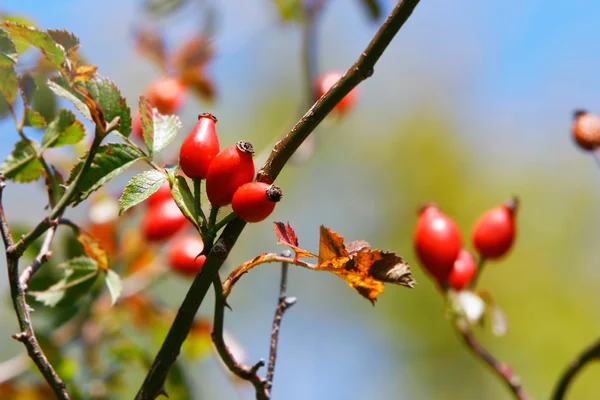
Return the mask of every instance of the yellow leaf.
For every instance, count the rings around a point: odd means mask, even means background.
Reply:
[[[94,260],[98,265],[101,270],[108,270],[109,266],[107,253],[100,243],[95,237],[84,231],[81,231],[77,238],[87,256]]]

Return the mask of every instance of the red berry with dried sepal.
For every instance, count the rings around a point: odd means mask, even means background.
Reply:
[[[168,252],[168,261],[169,265],[172,270],[185,276],[195,276],[201,269],[206,259],[206,255],[200,255],[204,248],[204,244],[202,240],[199,236],[184,236],[176,239],[171,245]]]
[[[518,198],[515,197],[506,203],[491,209],[482,214],[475,224],[472,233],[472,241],[475,248],[481,257],[488,259],[496,259],[505,255],[511,248],[514,242],[516,235],[516,216],[518,208]]]
[[[313,84],[315,93],[317,99],[321,97],[344,76],[344,72],[338,71],[329,71],[318,76]],[[348,112],[356,104],[358,97],[358,89],[355,87],[336,105],[332,111],[332,113],[336,113],[342,115]]]
[[[445,283],[462,248],[462,239],[460,231],[457,225],[451,218],[446,215],[433,203],[429,203],[421,208],[418,218],[414,238],[415,251],[424,269],[441,283]]]
[[[142,233],[145,239],[149,241],[162,241],[168,239],[184,227],[187,223],[187,219],[181,212],[175,201],[171,198],[153,205],[147,208],[142,223]]]
[[[231,203],[234,193],[240,186],[253,181],[255,173],[253,158],[254,150],[253,146],[247,141],[239,141],[236,145],[223,149],[213,160],[208,170],[206,181],[206,189],[207,195],[211,204],[217,206],[224,206]]]
[[[235,192],[232,201],[232,208],[238,217],[246,222],[253,223],[260,222],[266,219],[274,210],[276,203],[280,201],[282,197],[282,192],[280,188],[276,186],[261,182],[250,182],[239,187]]]
[[[460,291],[467,287],[476,274],[477,270],[477,264],[472,254],[469,251],[462,249],[459,254],[453,265],[452,269],[448,277],[447,282],[449,286],[458,291]]]
[[[215,127],[217,120],[213,115],[206,113],[198,116],[198,121],[181,145],[179,159],[180,166],[185,175],[191,178],[206,178],[210,165],[219,152],[219,142]]]
[[[583,149],[589,151],[597,149],[600,145],[600,116],[595,115],[583,110],[576,110],[573,116],[572,135],[578,145]]]

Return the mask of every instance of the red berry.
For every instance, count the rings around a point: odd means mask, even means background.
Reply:
[[[161,187],[154,193],[148,197],[147,202],[148,206],[151,207],[157,204],[167,200],[172,199],[172,197],[169,182],[165,181]]]
[[[219,142],[215,128],[216,118],[210,114],[202,114],[198,116],[198,121],[182,144],[180,150],[180,166],[184,173],[190,178],[206,178],[209,167],[215,157],[219,152]]]
[[[502,257],[509,251],[514,241],[516,233],[516,227],[515,218],[518,206],[518,199],[514,198],[509,202],[494,208],[482,214],[475,224],[472,233],[472,241],[480,256],[484,258],[495,259]]]
[[[160,113],[165,114],[171,114],[177,111],[181,105],[185,97],[186,88],[177,78],[166,76],[158,79],[152,82],[148,87],[145,93],[150,103],[157,108]]]
[[[171,269],[185,276],[195,276],[200,270],[206,259],[206,255],[200,255],[204,248],[203,240],[198,236],[178,237],[171,246],[168,252],[168,261]]]
[[[237,189],[244,184],[251,182],[254,178],[255,173],[254,164],[252,157],[254,150],[251,144],[245,141],[240,141],[234,146],[223,149],[213,160],[208,170],[206,181],[206,191],[211,204],[218,206],[224,206],[230,204],[234,194]]]
[[[338,71],[331,71],[322,74],[315,79],[314,88],[317,99],[321,97],[343,77],[344,72]],[[332,112],[342,115],[351,109],[357,101],[358,93],[357,88],[354,88],[335,106]]]
[[[439,210],[437,206],[433,204],[429,204],[421,209],[418,219],[414,239],[415,251],[423,267],[434,277],[440,282],[446,282],[449,275],[462,247],[462,240],[460,230],[454,221]]]
[[[135,112],[132,117],[132,134],[134,138],[138,138],[142,140],[144,140],[143,138],[143,134],[141,118],[139,112]]]
[[[276,186],[261,182],[250,182],[239,187],[235,192],[232,201],[232,207],[237,216],[246,222],[253,223],[259,222],[265,220],[274,210],[276,202],[279,202],[282,196],[281,189]]]
[[[147,209],[142,222],[142,232],[147,241],[160,241],[168,239],[185,226],[187,220],[178,207],[173,199],[168,199],[152,206]]]
[[[477,270],[477,266],[473,256],[469,251],[462,249],[459,254],[453,265],[453,267],[448,277],[447,283],[453,288],[458,291],[460,291],[467,287],[475,275]]]
[[[584,150],[594,150],[600,146],[600,116],[594,115],[582,110],[576,110],[573,117],[572,134],[577,144]]]

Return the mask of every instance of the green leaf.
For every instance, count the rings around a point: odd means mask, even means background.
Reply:
[[[91,96],[98,104],[103,112],[104,118],[107,123],[111,122],[116,117],[121,117],[115,129],[125,136],[129,136],[131,129],[131,115],[130,110],[116,85],[112,81],[97,75],[89,81],[78,82],[77,84],[87,89]]]
[[[175,11],[179,8],[184,4],[185,4],[185,0],[144,0],[143,5],[147,12],[151,13],[155,18],[159,18]]]
[[[93,122],[89,109],[83,100],[75,93],[69,88],[62,77],[54,77],[49,79],[47,83],[50,90],[55,94],[70,101],[85,118]]]
[[[0,30],[0,66],[10,66],[14,65],[17,61],[18,53],[14,44],[5,31]]]
[[[291,22],[292,21],[301,21],[304,17],[304,10],[303,5],[301,0],[273,0],[279,12],[281,18],[285,21]]]
[[[374,20],[379,20],[381,17],[382,13],[381,6],[379,0],[361,0],[362,5],[363,3],[364,8],[370,17]]]
[[[36,151],[39,146],[33,141],[29,142],[24,140],[21,140],[15,144],[15,148],[0,167],[0,171],[2,171],[7,179],[8,179],[24,183],[34,181],[40,178],[44,172],[43,166],[37,157]]]
[[[25,104],[30,104],[32,101],[35,93],[37,89],[37,85],[33,76],[29,73],[25,73],[19,77],[19,87],[21,91]]]
[[[154,170],[147,170],[133,177],[126,186],[120,198],[120,206],[119,215],[135,205],[145,200],[158,190],[166,180],[167,176],[163,172]]]
[[[120,174],[128,168],[134,163],[144,156],[138,149],[126,144],[114,143],[100,146],[89,169],[80,182],[78,193],[71,202],[72,205],[76,205],[85,199],[93,192]],[[72,170],[67,184],[70,184],[79,173],[84,163],[84,159],[82,159]]]
[[[99,274],[98,266],[93,260],[86,257],[79,257],[61,264],[60,267],[65,269],[64,277],[46,290],[37,292],[32,291],[28,293],[33,295],[37,301],[41,302],[47,306],[53,307],[57,304],[64,298],[68,292],[69,298],[76,298],[81,296],[86,293],[95,282]]]
[[[80,44],[79,39],[72,33],[65,30],[52,29],[45,32],[51,37],[54,42],[60,45],[68,52],[77,50]]]
[[[119,275],[112,270],[107,270],[105,276],[105,282],[108,288],[112,301],[112,305],[114,305],[118,299],[122,291],[122,284]]]
[[[77,120],[74,114],[70,111],[65,109],[61,109],[55,119],[49,123],[42,139],[42,147],[47,148],[58,147],[77,143],[83,139],[85,135],[85,131],[81,122]]]
[[[58,110],[57,103],[57,98],[45,83],[46,78],[45,75],[39,75],[35,77],[37,86],[37,89],[33,95],[31,103],[31,107],[38,112],[48,121],[53,120]]]
[[[181,127],[181,122],[178,117],[174,115],[168,116],[160,114],[150,103],[145,97],[140,96],[139,107],[140,114],[144,139],[148,149],[150,156],[164,149],[173,141]]]
[[[5,66],[0,68],[0,93],[4,98],[8,104],[12,104],[15,100],[17,92],[18,86],[18,82],[16,73],[13,66]]]
[[[199,226],[198,220],[195,214],[195,203],[194,198],[185,178],[182,176],[176,176],[177,167],[170,166],[165,168],[167,172],[171,188],[171,193],[174,199],[184,216],[198,228]]]
[[[30,108],[26,108],[25,112],[25,116],[24,125],[38,128],[42,128],[46,126],[46,121],[42,115],[36,111]]]
[[[12,38],[16,46],[28,44],[38,48],[41,52],[56,68],[61,69],[62,65],[65,60],[65,54],[62,48],[54,42],[48,33],[36,29],[19,23],[6,21],[0,24]]]

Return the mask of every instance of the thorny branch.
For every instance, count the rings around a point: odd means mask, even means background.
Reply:
[[[287,297],[288,263],[284,262],[282,264],[282,269],[279,298],[273,322],[270,344],[270,350],[269,361],[265,383],[265,389],[270,397],[272,388],[277,354],[277,350],[279,338],[279,332],[282,319],[285,311],[296,303],[296,297]],[[291,257],[291,253],[289,250],[285,250],[281,255],[285,257]]]
[[[568,389],[573,380],[582,369],[585,366],[592,361],[600,359],[600,338],[599,338],[574,359],[565,370],[559,380],[555,388],[552,398],[554,400],[563,400]]]
[[[477,356],[490,367],[495,374],[502,380],[513,395],[516,400],[530,400],[530,398],[525,392],[518,377],[514,375],[511,367],[507,364],[499,361],[490,353],[482,345],[475,337],[468,324],[465,320],[460,319],[454,323],[454,325],[457,331],[461,336],[467,347]]]
[[[420,0],[399,0],[397,4],[354,65],[346,73],[342,79],[314,104],[285,137],[276,144],[265,164],[258,174],[258,181],[273,182],[296,150],[341,100],[355,87],[373,74],[373,68],[396,34],[408,19]],[[246,223],[236,218],[226,226],[217,243],[209,252],[201,273],[196,276],[156,357],[136,397],[137,400],[153,400],[164,391],[164,383],[171,366],[175,363],[182,345],[191,329],[194,318],[215,277],[244,228]]]

